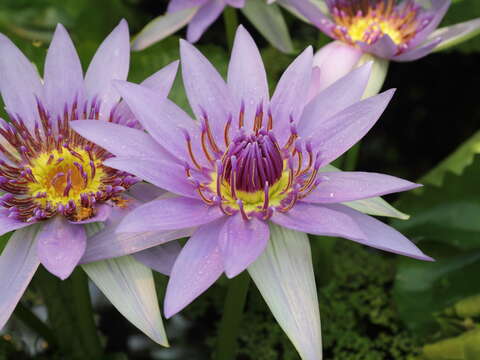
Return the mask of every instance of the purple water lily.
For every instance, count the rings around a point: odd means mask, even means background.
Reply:
[[[114,250],[104,245],[104,238],[117,241],[117,247],[123,244],[114,231],[120,220],[132,209],[160,195],[158,191],[147,190],[134,175],[105,166],[105,161],[112,157],[111,153],[72,131],[70,121],[80,119],[122,125],[127,133],[140,126],[111,84],[112,79],[126,80],[129,66],[129,36],[127,23],[123,20],[102,43],[91,62],[84,78],[80,62],[72,41],[63,26],[58,25],[46,57],[43,83],[32,64],[8,38],[0,34],[0,89],[10,121],[0,120],[0,188],[3,193],[0,202],[0,235],[16,229],[0,257],[0,329],[5,324],[35,272],[40,264],[61,279],[67,278],[80,261],[84,264],[89,259],[82,259],[87,253],[94,260],[105,259]],[[101,264],[85,269],[100,288],[106,289],[106,294],[129,319],[157,342],[167,344],[158,308],[153,282],[144,281],[152,274],[133,261],[119,260],[117,274],[112,266],[100,269]],[[173,63],[145,81],[144,85],[156,90],[158,96],[166,96],[173,82],[178,64]],[[128,274],[133,268],[142,274],[142,290],[138,279]],[[87,236],[95,227],[103,228],[95,237],[95,243]],[[154,142],[145,134],[143,141],[155,146]],[[102,285],[107,278],[110,282],[108,289]],[[164,254],[168,261],[175,254]],[[123,303],[116,300],[120,292]],[[135,308],[139,311],[132,315],[131,308]]]
[[[355,70],[324,91],[316,94],[318,71],[312,69],[312,49],[308,48],[294,60],[282,76],[274,93],[270,99],[264,66],[254,41],[243,27],[238,27],[226,83],[210,63],[195,47],[184,41],[180,45],[183,80],[190,103],[197,120],[193,120],[170,100],[159,101],[155,93],[142,86],[125,82],[116,82],[119,91],[137,118],[158,144],[144,144],[142,156],[112,151],[117,157],[105,161],[108,166],[134,174],[172,193],[171,197],[156,200],[140,206],[126,216],[118,228],[119,233],[195,229],[173,266],[165,300],[165,313],[168,318],[180,311],[210,286],[224,273],[231,279],[247,268],[280,324],[290,337],[304,359],[321,359],[320,323],[308,241],[305,233],[342,237],[370,246],[423,260],[431,260],[411,242],[389,226],[341,203],[416,188],[416,184],[387,175],[359,172],[321,172],[326,165],[337,158],[365,135],[378,119],[393,95],[393,89],[360,102],[369,77],[370,64]],[[89,121],[74,121],[72,127],[83,136],[100,145],[126,140],[115,133],[116,125]],[[164,159],[157,149],[158,145],[167,150],[171,155]],[[139,138],[146,134],[135,130]],[[140,142],[132,136],[128,141]]]
[[[347,0],[327,0],[328,14],[325,14],[308,0],[293,0],[292,4],[311,22],[326,34],[334,39],[352,46],[360,52],[369,53],[379,57],[396,61],[412,61],[427,55],[434,50],[463,40],[479,32],[480,26],[480,18],[475,20],[436,30],[439,24],[450,6],[450,0],[430,0],[431,6],[425,8],[420,1],[412,0],[403,0],[399,2],[395,0],[375,0],[369,1]]]

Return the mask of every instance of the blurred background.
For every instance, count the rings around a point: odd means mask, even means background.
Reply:
[[[342,239],[312,237],[312,247],[320,302],[325,359],[352,360],[480,360],[480,158],[475,156],[480,150],[480,110],[479,97],[480,75],[480,36],[447,52],[437,53],[411,63],[391,63],[384,87],[399,89],[379,122],[362,142],[357,169],[385,173],[425,183],[425,187],[417,192],[387,198],[402,211],[413,215],[410,221],[391,221],[392,225],[417,242],[424,251],[437,259],[436,263],[427,264],[369,249]],[[127,19],[133,37],[152,19],[165,12],[167,0],[0,0],[0,32],[9,37],[42,72],[45,55],[56,24],[61,22],[70,31],[85,69],[100,43],[122,18]],[[171,345],[169,349],[158,347],[131,325],[91,286],[98,329],[108,354],[105,359],[199,360],[212,358],[226,291],[226,279],[222,279],[181,314],[166,322]],[[0,359],[82,359],[82,354],[68,348],[77,341],[73,324],[79,319],[56,319],[46,313],[44,301],[54,301],[59,306],[68,306],[69,299],[56,297],[54,292],[48,300],[41,296],[34,280],[8,325],[0,334]],[[251,285],[240,333],[237,360],[298,360],[298,355],[273,318],[256,288]],[[239,13],[240,22],[247,27],[261,48],[272,88],[285,68],[302,49],[311,44],[317,49],[329,40],[313,27],[284,12],[295,47],[295,53],[286,55],[271,47]],[[132,53],[129,80],[137,83],[178,57],[178,41],[185,33],[181,31],[143,51]],[[229,55],[223,22],[221,17],[206,33],[197,45],[224,75]],[[460,0],[454,2],[444,21],[445,25],[480,17],[480,0]],[[188,111],[188,105],[178,78],[170,97]],[[162,300],[167,278],[156,273],[159,296]],[[30,310],[42,321],[32,320]]]

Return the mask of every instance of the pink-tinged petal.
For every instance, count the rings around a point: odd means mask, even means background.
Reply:
[[[171,101],[167,99],[160,100],[155,92],[140,85],[127,82],[115,82],[117,88],[135,116],[154,139],[164,148],[174,156],[183,161],[190,160],[185,134],[186,131],[191,138],[193,149],[200,149],[199,129],[197,124],[181,109]]]
[[[167,198],[169,199],[155,200],[139,207],[134,210],[124,218],[117,231],[119,233],[126,233],[152,231],[159,231],[183,229],[201,225],[209,223],[224,216],[218,206],[209,206],[199,200],[184,198]]]
[[[153,185],[143,182],[141,182],[134,185],[128,189],[128,195],[132,196],[135,199],[142,202],[147,202],[152,200],[166,193],[165,190],[159,188]]]
[[[86,233],[83,225],[76,225],[69,223],[63,216],[57,216],[44,224],[37,236],[37,250],[38,256],[42,264],[48,271],[62,279],[66,279],[71,273],[85,252],[86,244]]]
[[[357,40],[357,44],[360,48],[362,50],[367,53],[370,53],[382,58],[389,59],[393,57],[397,52],[397,46],[390,37],[391,36],[385,34],[385,35],[381,36],[378,40],[371,44],[368,44]]]
[[[118,226],[125,217],[132,210],[140,205],[140,203],[132,199],[127,208],[114,208],[112,215],[104,224],[104,228],[89,238],[85,252],[79,263],[87,263],[131,254],[166,243],[173,240],[191,236],[196,228],[191,227],[183,229],[151,232],[144,230],[134,233],[117,233]]]
[[[45,61],[44,73],[45,97],[47,107],[52,113],[53,119],[58,115],[63,115],[65,105],[71,106],[76,99],[80,103],[84,97],[83,70],[77,52],[67,31],[61,24],[58,24],[55,31],[52,41],[49,47]]]
[[[95,215],[92,217],[88,219],[80,221],[69,221],[71,224],[76,225],[83,224],[87,224],[95,222],[103,222],[107,220],[110,216],[112,212],[112,206],[106,204],[102,204],[98,206],[97,206],[95,210]]]
[[[391,227],[379,221],[372,217],[359,212],[343,205],[334,205],[325,205],[325,207],[341,212],[347,215],[356,222],[361,231],[366,235],[364,239],[350,239],[364,245],[410,257],[421,260],[430,261],[434,261],[432,258],[426,255],[412,242],[405,237],[400,233]]]
[[[170,192],[183,196],[198,199],[199,195],[194,186],[187,178],[184,167],[180,165],[159,158],[133,157],[118,157],[109,159],[104,162],[105,165],[113,168],[127,172]]]
[[[306,137],[310,136],[315,131],[323,131],[323,123],[331,117],[355,103],[360,101],[368,82],[371,72],[371,62],[370,62],[348,73],[330,86],[318,94],[318,96],[308,103],[305,108],[297,128],[300,135]],[[320,79],[323,79],[323,67],[321,71]]]
[[[104,121],[88,120],[78,120],[70,122],[70,126],[78,133],[85,138],[102,147],[111,153],[117,156],[128,157],[136,156],[141,157],[151,156],[152,157],[160,157],[166,161],[177,161],[154,140],[152,136],[141,130],[135,129],[120,125]]]
[[[318,128],[311,136],[312,143],[315,149],[320,150],[321,166],[327,164],[336,159],[356,143],[367,133],[380,117],[394,94],[394,88],[373,97],[363,100],[352,105],[338,113],[329,119],[322,122],[322,126]]]
[[[206,290],[219,278],[224,269],[222,255],[218,243],[218,237],[224,222],[224,218],[213,223],[200,227],[188,241],[180,253],[172,269],[166,292],[164,306],[165,318],[169,318],[179,312]]]
[[[272,225],[270,229],[271,237],[267,248],[263,253],[248,269],[251,276],[275,318],[297,350],[302,360],[322,360],[322,344],[319,308],[309,240],[305,233],[293,231],[278,226]]]
[[[408,46],[415,47],[423,43],[427,38],[438,26],[445,15],[447,11],[450,6],[451,2],[450,0],[431,0],[431,7],[423,14],[421,20],[426,19],[431,19],[428,25],[416,34],[414,38],[410,42]]]
[[[283,74],[278,83],[275,91],[272,97],[270,106],[275,130],[275,135],[278,141],[282,144],[287,140],[290,135],[289,130],[291,118],[297,123],[307,101],[307,97],[311,79],[312,67],[312,58],[313,56],[312,47],[310,46],[303,51],[289,66]]]
[[[395,177],[387,175],[375,173],[357,172],[328,172],[320,174],[318,178],[320,181],[319,185],[306,197],[302,201],[314,203],[334,203],[345,202],[380,196],[392,193],[410,190],[419,187],[420,185]]]
[[[0,236],[5,234],[11,231],[19,229],[35,224],[35,221],[30,222],[26,222],[22,221],[9,217],[9,213],[10,212],[3,208],[1,209],[0,210]]]
[[[100,117],[104,119],[108,118],[113,105],[119,100],[119,95],[112,85],[112,80],[116,79],[121,80],[126,80],[128,74],[130,55],[130,50],[128,24],[124,19],[120,23],[103,42],[98,49],[89,66],[85,78],[85,85],[88,97],[92,99],[96,97],[101,100]]]
[[[238,275],[254,262],[258,257],[264,251],[269,239],[269,229],[267,223],[254,217],[250,221],[245,221],[239,213],[228,218],[221,230],[219,236],[219,245],[224,263],[225,271],[227,277],[232,278]]]
[[[322,205],[312,204],[302,202],[298,202],[291,210],[285,213],[276,212],[270,220],[277,224],[290,229],[318,235],[342,237],[354,240],[365,240],[365,235],[354,220],[343,212]]]
[[[43,100],[44,94],[44,90],[40,80],[39,74],[34,66],[12,42],[0,33],[0,91],[6,108],[8,112],[14,115],[18,114],[32,131],[37,117],[37,102],[36,98]]]
[[[202,6],[208,2],[210,0],[171,0],[166,11],[170,13],[194,7],[198,7]]]
[[[442,39],[441,41],[433,51],[441,51],[451,47],[455,45],[468,40],[472,38],[480,33],[480,18],[456,24],[451,26],[440,28],[435,31],[429,36],[427,40],[435,39],[439,37]]]
[[[171,242],[166,244],[154,247],[138,252],[133,255],[136,260],[156,271],[168,276],[170,275],[174,264],[182,248],[178,242]]]
[[[348,74],[357,64],[363,54],[361,50],[356,47],[348,45],[340,41],[334,41],[322,47],[320,50],[315,53],[313,60],[313,65],[317,66],[321,69],[320,86],[318,90],[320,91],[327,88],[341,78]]]
[[[218,18],[224,9],[225,5],[223,0],[211,0],[200,8],[190,22],[187,29],[187,40],[192,43],[198,41],[207,28]]]
[[[396,56],[391,59],[397,61],[403,62],[408,61],[413,61],[421,58],[429,54],[442,42],[442,38],[438,37],[438,38],[428,41],[424,44],[414,49],[406,51],[406,52]]]
[[[221,76],[204,55],[188,42],[180,40],[180,49],[183,81],[188,99],[192,109],[198,119],[203,121],[206,112],[209,124],[216,142],[220,148],[224,148],[223,135],[223,131],[228,118],[238,114],[233,114],[234,110],[233,99],[227,85]]]
[[[244,108],[245,129],[253,129],[253,124],[258,106],[261,105],[266,113],[266,106],[269,100],[269,92],[266,74],[263,62],[258,49],[253,39],[244,27],[240,25],[237,30],[228,69],[228,86],[232,95],[236,102],[237,110],[234,115],[237,116],[238,112],[241,108],[243,102]]]
[[[143,81],[140,85],[144,86],[156,92],[160,100],[167,97],[171,89],[175,79],[177,73],[179,61],[174,61],[160,70],[155,73]],[[122,124],[126,124],[133,120],[136,121],[134,114],[131,111],[125,101],[121,101],[118,105],[115,110],[115,115],[121,119],[119,123]]]
[[[12,236],[0,256],[0,329],[2,329],[14,310],[37,269],[40,263],[37,255],[35,243],[35,236],[38,230],[38,226],[33,226],[26,229],[16,231]]]
[[[233,7],[240,8],[241,8],[245,5],[245,1],[247,0],[226,0],[227,4]]]

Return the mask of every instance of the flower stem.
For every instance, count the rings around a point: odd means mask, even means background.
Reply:
[[[250,278],[247,272],[245,271],[233,279],[229,281],[229,284],[224,309],[223,316],[220,324],[215,357],[216,360],[234,360],[235,358],[237,343],[236,341],[241,320],[246,300],[250,282]]]
[[[48,310],[48,319],[57,341],[56,341],[63,355],[68,355],[69,359],[80,360],[90,360],[101,359],[102,353],[102,348],[93,317],[93,313],[88,286],[88,279],[81,269],[77,268],[68,279],[63,281],[55,277],[41,267],[37,273],[35,282],[36,288],[40,291],[42,295]]]
[[[14,314],[14,316],[46,341],[49,347],[56,347],[56,341],[55,337],[50,328],[31,311],[28,307],[24,305],[21,302],[17,304]]]
[[[234,8],[227,6],[224,10],[223,15],[226,33],[226,36],[229,48],[232,49],[236,30],[238,25],[238,18],[236,10]]]

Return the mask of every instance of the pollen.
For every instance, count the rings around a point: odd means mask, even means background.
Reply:
[[[102,166],[101,160],[94,159],[92,153],[80,148],[74,149],[63,149],[60,153],[57,149],[49,153],[42,153],[37,158],[33,159],[27,171],[32,174],[32,180],[28,185],[29,193],[39,205],[44,206],[49,203],[56,207],[61,206],[67,206],[70,201],[74,201],[76,205],[80,207],[82,201],[81,194],[87,195],[96,193],[102,190],[102,180],[105,176]]]

